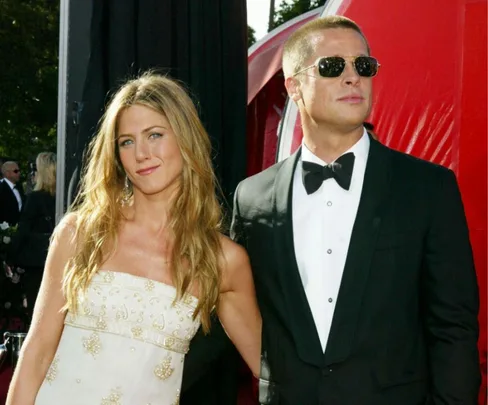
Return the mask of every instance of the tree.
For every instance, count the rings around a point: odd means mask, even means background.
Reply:
[[[55,150],[56,139],[59,23],[59,2],[52,0],[0,0],[0,155],[18,160],[25,167],[26,161],[33,158],[42,150]]]
[[[252,27],[248,26],[247,29],[247,42],[248,48],[253,45],[256,41],[255,35],[255,31]]]
[[[306,12],[325,4],[325,0],[284,0],[280,5],[279,9],[275,13],[273,23],[273,28],[274,28]]]

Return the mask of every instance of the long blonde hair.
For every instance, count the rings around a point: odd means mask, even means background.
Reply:
[[[56,154],[49,152],[42,152],[37,155],[36,161],[36,168],[37,172],[36,177],[36,183],[34,189],[36,191],[45,191],[51,194],[51,195],[55,195],[56,189]]]
[[[132,105],[146,106],[165,116],[175,133],[183,160],[180,185],[170,211],[170,227],[174,240],[171,263],[171,271],[173,283],[177,290],[177,300],[182,299],[194,282],[199,287],[199,302],[194,316],[200,314],[204,331],[209,332],[211,312],[218,303],[221,280],[220,262],[221,252],[220,236],[222,213],[216,194],[217,184],[211,162],[211,142],[198,116],[197,110],[185,90],[172,79],[152,73],[146,73],[140,77],[129,81],[117,91],[102,118],[99,130],[89,146],[79,194],[72,209],[76,214],[76,253],[67,265],[63,286],[67,301],[66,308],[77,311],[77,296],[80,291],[85,291],[91,279],[103,263],[106,257],[116,249],[118,226],[121,220],[121,203],[126,175],[120,160],[116,141],[118,120],[121,112]]]

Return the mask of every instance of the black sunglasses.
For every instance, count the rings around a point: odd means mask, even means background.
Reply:
[[[295,73],[294,76],[304,71],[316,66],[321,77],[332,78],[341,76],[345,68],[347,60],[343,57],[335,56],[330,57],[322,57],[317,59],[315,63]],[[352,61],[355,70],[360,77],[374,77],[377,73],[380,65],[375,57],[365,56],[359,56],[355,57],[348,57],[347,59]]]
[[[10,170],[15,173],[16,173],[16,174],[20,172],[20,170],[18,169],[13,169],[15,170]]]

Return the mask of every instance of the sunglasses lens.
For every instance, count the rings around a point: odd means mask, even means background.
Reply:
[[[367,56],[360,56],[355,59],[354,64],[356,70],[359,75],[363,77],[372,77],[377,74],[379,65],[377,60],[375,58]]]
[[[339,77],[342,73],[345,67],[345,60],[341,57],[324,57],[319,60],[318,65],[318,71],[321,76],[329,78],[334,77]]]

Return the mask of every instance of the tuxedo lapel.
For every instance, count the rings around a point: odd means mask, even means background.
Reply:
[[[387,148],[376,141],[371,140],[364,181],[357,214],[352,233],[338,297],[325,354],[325,361],[327,365],[344,360],[350,352],[360,311],[363,293],[366,285],[370,269],[370,265],[374,251],[378,232],[389,190],[390,158]]]
[[[323,353],[313,317],[302,283],[297,264],[294,247],[292,217],[292,188],[295,169],[300,157],[300,148],[296,153],[287,159],[282,165],[277,174],[274,185],[273,204],[273,220],[276,260],[286,303],[286,313],[289,318],[292,332],[299,356],[304,361],[319,366],[323,365]]]

